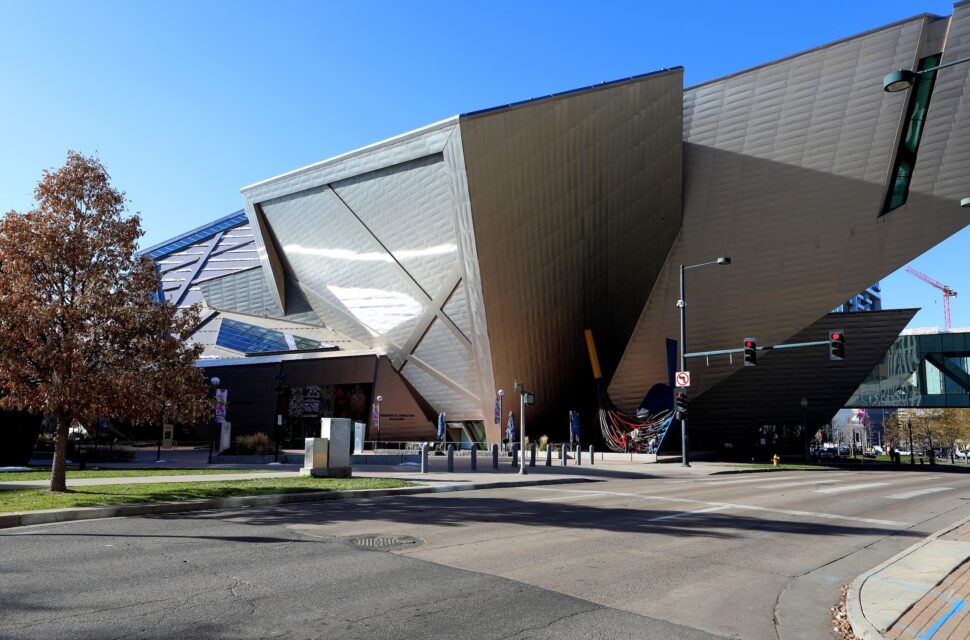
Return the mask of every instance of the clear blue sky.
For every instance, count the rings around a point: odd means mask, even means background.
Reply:
[[[67,148],[98,155],[144,219],[144,247],[241,208],[240,187],[453,115],[672,66],[685,66],[685,84],[695,84],[924,12],[949,15],[953,5],[942,1],[686,2],[450,2],[200,1],[58,2],[0,0],[0,211],[30,208],[32,190],[43,169],[63,164]],[[970,326],[969,230],[912,263],[915,267],[962,292],[953,304],[954,325]],[[886,307],[924,306],[913,326],[942,325],[941,302],[934,289],[903,272],[883,279]]]

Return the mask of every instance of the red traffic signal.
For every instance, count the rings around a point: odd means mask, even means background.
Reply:
[[[747,338],[743,340],[743,362],[744,366],[756,366],[757,362],[757,347],[755,338]]]
[[[675,394],[675,410],[676,414],[675,417],[679,419],[686,417],[687,407],[687,392],[679,389]]]
[[[845,333],[840,329],[829,331],[829,350],[830,360],[843,360],[845,357]]]

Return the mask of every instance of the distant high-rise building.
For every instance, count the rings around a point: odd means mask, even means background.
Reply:
[[[864,291],[856,295],[832,311],[836,313],[843,313],[863,311],[878,311],[882,309],[881,300],[881,292],[880,283],[876,282]]]

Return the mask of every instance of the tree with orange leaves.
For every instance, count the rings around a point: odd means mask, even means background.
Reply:
[[[34,192],[36,207],[26,212],[9,211],[0,224],[0,408],[20,409],[56,418],[56,441],[50,491],[66,492],[65,467],[69,429],[76,421],[89,424],[104,416],[140,424],[158,418],[161,406],[172,421],[192,421],[208,414],[210,403],[203,374],[194,364],[202,347],[184,342],[199,320],[197,309],[179,311],[171,304],[157,303],[158,275],[150,259],[135,257],[137,239],[142,235],[139,216],[127,214],[124,194],[111,186],[108,173],[97,159],[69,151],[65,166],[45,173]]]

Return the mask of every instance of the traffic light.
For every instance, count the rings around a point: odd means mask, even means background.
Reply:
[[[687,393],[683,390],[677,390],[675,394],[675,410],[677,419],[685,419],[687,412]]]
[[[743,342],[744,354],[743,358],[744,366],[756,366],[757,362],[757,347],[755,338],[746,338]]]
[[[830,360],[843,360],[845,357],[845,333],[840,329],[829,331],[829,350]]]

